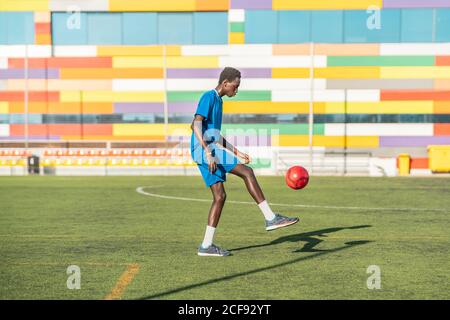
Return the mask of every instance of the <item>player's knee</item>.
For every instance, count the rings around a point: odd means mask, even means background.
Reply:
[[[253,169],[250,167],[246,166],[245,169],[246,167],[245,172],[245,176],[249,178],[251,178],[255,176],[254,173]]]
[[[223,191],[224,192],[220,192],[214,195],[214,201],[221,203],[224,203],[226,199],[227,196],[225,192]]]

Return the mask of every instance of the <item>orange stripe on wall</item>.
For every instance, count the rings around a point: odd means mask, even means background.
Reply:
[[[85,140],[108,141],[165,141],[165,137],[163,136],[123,136],[103,135],[82,135],[81,139]],[[67,135],[60,138],[63,140],[76,140],[81,138],[77,136],[76,136]]]
[[[90,68],[84,68],[72,69],[66,68],[68,69],[60,69],[60,79],[102,79],[125,78],[163,78],[163,68],[96,68],[88,69]]]
[[[112,124],[84,124],[83,123],[82,128],[83,135],[88,136],[95,136],[95,135],[99,136],[103,136],[107,135],[108,136],[112,136],[113,132],[113,128]]]
[[[28,61],[28,68],[45,68],[47,67],[46,62],[47,58],[29,58]],[[9,58],[8,61],[8,67],[11,68],[24,68],[24,59],[22,58]]]
[[[47,102],[29,102],[28,105],[28,113],[34,114],[38,114],[47,113],[48,107],[48,106]],[[24,113],[25,111],[24,102],[10,102],[9,105],[9,113]]]
[[[44,92],[33,91],[29,92],[28,97],[29,101],[59,101],[59,92]],[[4,92],[0,92],[0,101],[24,101],[24,92],[18,91],[8,91]]]
[[[80,136],[82,131],[82,124],[28,124],[28,135],[42,135],[44,136],[49,135],[75,135]],[[21,124],[15,125],[10,125],[10,135],[24,135],[25,125]]]
[[[48,125],[46,124],[29,124],[28,127],[28,135],[40,135],[44,136],[48,135]],[[21,124],[11,124],[10,127],[10,135],[13,136],[17,135],[22,136],[25,134],[25,125]]]
[[[113,103],[83,103],[82,106],[82,112],[86,114],[112,114],[113,112]]]
[[[433,109],[433,113],[436,114],[450,114],[450,101],[435,101],[433,104],[434,108]]]
[[[207,0],[196,0],[196,11],[228,11],[229,7],[229,0],[213,0],[215,1]]]
[[[439,124],[434,124],[434,135],[439,136],[450,136],[450,124],[441,123]]]
[[[48,66],[50,67],[81,68],[108,68],[112,67],[112,57],[98,57],[76,58],[71,58],[59,57],[57,58],[48,58]]]
[[[35,33],[38,34],[47,34],[51,33],[51,28],[50,23],[46,22],[37,22],[39,23],[35,23]]]
[[[435,62],[436,66],[450,66],[450,56],[436,56]]]
[[[84,103],[82,104],[78,102],[29,102],[28,107],[28,113],[45,114],[113,114],[113,103]],[[9,102],[9,113],[25,113],[24,101],[16,102]]]
[[[450,91],[437,91],[405,90],[399,91],[391,90],[381,90],[381,100],[450,100]]]
[[[36,34],[35,44],[40,45],[51,45],[51,35],[49,34]]]
[[[82,125],[80,124],[50,124],[48,125],[49,135],[81,135],[82,133]]]
[[[112,68],[112,57],[54,57],[52,58],[32,58],[28,59],[28,64],[29,68],[46,68],[44,67],[53,68]],[[11,58],[8,60],[9,64],[9,68],[24,68],[24,58]]]
[[[81,103],[77,102],[49,102],[48,105],[48,113],[51,114],[79,114],[81,111]]]
[[[29,102],[28,107],[29,113],[50,114],[81,114],[81,103],[77,102]],[[24,102],[9,102],[9,113],[25,113]],[[99,112],[85,112],[83,113],[101,113]],[[112,110],[112,105],[110,109]]]

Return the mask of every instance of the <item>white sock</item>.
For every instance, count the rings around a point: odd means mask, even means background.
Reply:
[[[216,228],[212,227],[208,225],[206,229],[205,236],[202,245],[203,248],[207,248],[212,244],[214,235]]]
[[[275,218],[275,214],[274,214],[266,200],[264,200],[264,201],[258,204],[258,205],[262,212],[265,218],[265,219],[269,221],[274,219]]]

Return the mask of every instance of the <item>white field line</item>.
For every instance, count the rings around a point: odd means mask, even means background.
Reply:
[[[337,209],[356,210],[381,211],[419,211],[423,212],[426,211],[447,212],[450,210],[442,208],[399,208],[377,207],[357,207],[353,206],[349,207],[345,206],[333,206],[319,205],[297,204],[288,204],[270,203],[271,206],[295,207],[308,208],[312,208],[329,209],[333,210]],[[209,202],[210,204],[211,200],[209,199],[202,199],[185,197],[181,197],[171,196],[147,192],[143,189],[154,188],[157,186],[141,186],[136,189],[136,192],[147,196],[165,199],[184,201]],[[254,202],[241,201],[227,200],[227,203],[243,204],[250,205],[255,205]]]

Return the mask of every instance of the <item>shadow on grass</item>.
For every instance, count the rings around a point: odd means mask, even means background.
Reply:
[[[339,228],[330,228],[289,236],[281,237],[267,244],[233,249],[234,251],[267,246],[289,241],[293,242],[302,241],[307,241],[307,244],[301,249],[294,251],[297,252],[314,252],[314,254],[300,257],[281,263],[271,265],[264,267],[222,277],[215,278],[205,281],[165,291],[139,298],[137,300],[156,299],[165,296],[216,283],[231,280],[236,278],[270,270],[282,267],[303,261],[308,260],[332,253],[342,251],[357,246],[373,242],[365,240],[346,242],[344,246],[339,247],[327,250],[314,250],[313,247],[323,240],[317,241],[319,239],[311,238],[314,236],[324,236],[324,234],[339,231],[345,229],[354,229],[370,227],[369,224],[365,226],[359,226]]]
[[[306,242],[303,247],[294,251],[295,252],[325,252],[331,250],[323,250],[313,248],[324,240],[316,238],[314,237],[327,237],[326,233],[327,234],[337,232],[343,230],[357,229],[368,228],[372,225],[358,225],[360,226],[342,227],[336,227],[307,232],[281,237],[272,241],[269,243],[231,249],[228,251],[237,251],[263,247],[274,245],[286,242]]]

